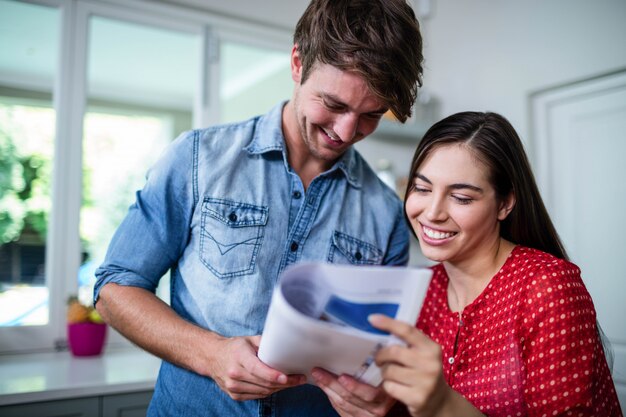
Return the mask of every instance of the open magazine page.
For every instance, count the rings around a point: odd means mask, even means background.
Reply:
[[[396,339],[372,327],[366,318],[371,314],[380,313],[412,324],[416,322],[431,276],[431,269],[372,266],[350,266],[326,264],[300,264],[291,267],[282,274],[275,289],[266,321],[258,354],[260,359],[270,366],[289,374],[306,374],[311,382],[310,372],[313,367],[322,367],[336,374],[349,374],[365,382],[376,385],[381,381],[380,371],[372,360],[378,349],[390,343],[402,343]]]

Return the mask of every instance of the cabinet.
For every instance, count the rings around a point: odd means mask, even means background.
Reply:
[[[152,396],[152,391],[148,392],[141,392],[124,394],[112,395],[101,397],[101,417],[146,417],[148,406]]]
[[[152,395],[152,391],[137,392],[72,399],[36,402],[27,404],[17,404],[0,407],[0,417],[134,417],[145,416]]]

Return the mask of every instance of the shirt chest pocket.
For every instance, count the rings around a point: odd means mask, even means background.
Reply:
[[[332,238],[328,259],[329,263],[342,264],[371,265],[378,265],[382,263],[383,257],[382,251],[374,245],[341,232],[335,231]]]
[[[268,216],[268,208],[266,207],[228,200],[206,197],[202,205],[200,248],[200,258],[203,264],[219,278],[226,278],[250,274],[255,270],[256,258],[261,245]]]

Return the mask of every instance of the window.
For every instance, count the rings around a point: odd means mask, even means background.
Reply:
[[[220,121],[225,122],[239,121],[266,112],[281,100],[288,99],[293,86],[290,69],[290,57],[289,50],[277,50],[231,41],[225,41],[220,44],[220,72],[223,76],[220,83]]]
[[[199,78],[199,65],[200,36],[129,22],[94,16],[90,20],[87,79],[88,100],[83,132],[83,188],[80,221],[80,232],[82,257],[78,277],[78,295],[85,303],[91,299],[95,282],[94,271],[103,260],[110,239],[134,200],[135,192],[143,187],[146,173],[172,139],[182,131],[191,129],[195,87]],[[161,285],[163,293],[167,295],[167,279]]]
[[[65,303],[68,296],[78,293],[83,299],[91,299],[93,272],[102,259],[112,235],[134,199],[134,193],[144,185],[146,172],[170,141],[185,129],[207,126],[210,122],[239,120],[265,112],[277,102],[291,97],[292,85],[289,67],[290,34],[175,6],[146,2],[137,3],[49,0],[1,0],[0,5],[0,237],[0,352],[52,349],[65,337]],[[158,294],[167,299],[167,282],[163,282]]]
[[[0,327],[48,325],[49,319],[48,299],[50,292],[45,277],[46,240],[51,206],[51,177],[53,160],[56,114],[52,104],[52,89],[56,63],[59,57],[60,23],[60,10],[51,7],[8,1],[0,2],[0,43],[2,50],[0,57]]]

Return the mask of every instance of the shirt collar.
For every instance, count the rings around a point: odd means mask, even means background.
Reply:
[[[361,181],[359,173],[361,171],[360,166],[363,162],[358,156],[357,151],[351,146],[330,170],[338,169],[342,170],[347,179],[350,184],[356,188],[361,188]]]
[[[286,157],[285,141],[282,130],[282,110],[287,101],[283,101],[275,106],[266,114],[260,117],[251,142],[245,149],[249,154],[262,154],[270,152],[280,152]],[[342,171],[350,184],[357,188],[361,187],[360,177],[357,173],[360,171],[362,162],[354,148],[350,147],[329,170],[323,174],[329,174],[338,170]]]
[[[285,146],[285,141],[282,130],[282,110],[287,101],[283,101],[275,106],[267,113],[260,117],[255,129],[252,140],[245,150],[251,154],[261,154],[273,151],[283,151]]]

